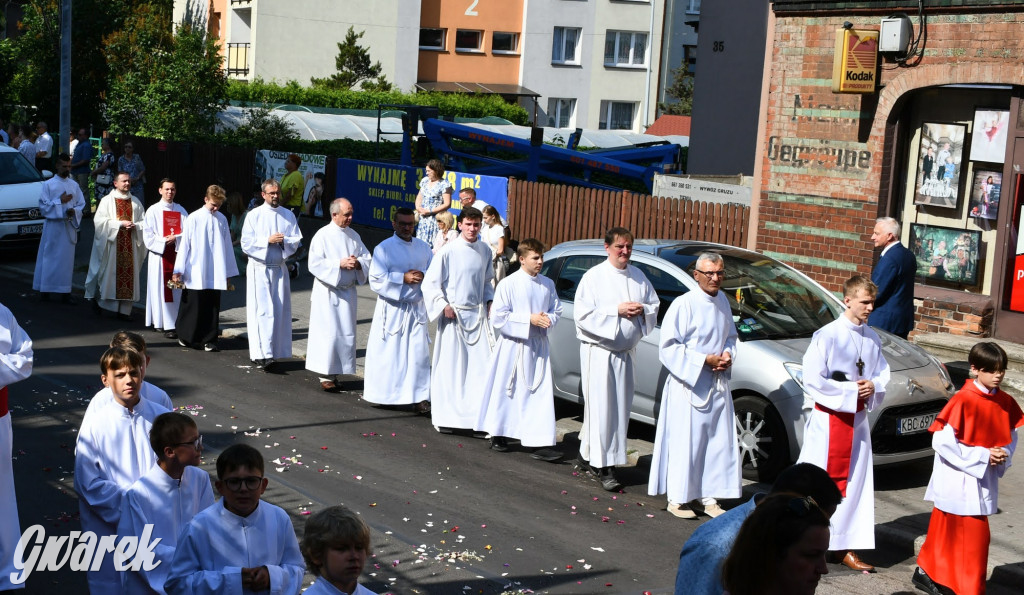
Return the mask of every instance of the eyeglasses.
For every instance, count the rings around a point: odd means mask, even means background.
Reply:
[[[243,484],[247,490],[256,490],[260,485],[264,478],[259,476],[248,476],[250,477],[238,478],[230,478],[222,480],[225,486],[231,491],[235,492],[240,491]]]
[[[820,507],[813,497],[807,496],[808,497],[795,498],[791,499],[787,504],[788,511],[801,518],[807,515],[813,508],[821,511]]]
[[[716,271],[706,271],[696,270],[696,272],[701,273],[708,277],[724,278],[726,274],[724,270]]]
[[[193,446],[196,450],[200,450],[203,445],[203,438],[201,433],[196,440],[190,441],[174,444],[175,447],[189,445]]]

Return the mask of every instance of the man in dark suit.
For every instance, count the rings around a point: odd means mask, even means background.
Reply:
[[[914,325],[914,283],[917,263],[913,253],[899,242],[900,232],[900,223],[889,216],[877,219],[871,237],[875,247],[882,249],[880,258],[872,273],[872,280],[878,287],[874,308],[869,318],[869,324],[905,339]]]

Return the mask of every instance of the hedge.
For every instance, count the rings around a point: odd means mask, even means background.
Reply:
[[[499,95],[425,92],[421,93],[334,90],[312,87],[304,87],[294,80],[282,85],[267,82],[257,78],[254,82],[229,81],[227,100],[254,103],[274,103],[345,109],[376,110],[380,104],[436,106],[442,116],[470,118],[481,118],[489,116],[497,116],[519,125],[529,125],[529,114],[523,107],[505,102]]]

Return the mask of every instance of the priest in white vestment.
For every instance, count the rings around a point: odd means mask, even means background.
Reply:
[[[414,212],[406,207],[400,207],[393,213],[392,222],[396,234],[382,242],[374,250],[369,275],[369,285],[378,296],[367,346],[364,371],[365,376],[363,399],[371,403],[389,405],[414,405],[418,413],[430,412],[430,358],[427,319],[421,285],[433,255],[430,245],[413,236],[416,225]]]
[[[581,383],[584,400],[584,417],[580,433],[580,467],[595,473],[607,491],[616,491],[622,488],[614,473],[614,465],[625,465],[627,449],[626,437],[634,393],[635,372],[634,357],[637,344],[656,327],[660,300],[651,283],[638,268],[629,264],[633,245],[633,236],[626,228],[614,227],[607,232],[604,245],[609,258],[587,271],[580,280],[575,296],[574,313],[577,337],[580,341]]]
[[[153,327],[157,332],[165,331],[165,336],[170,339],[177,339],[176,329],[176,320],[181,298],[181,290],[168,287],[168,282],[172,278],[177,249],[177,244],[188,214],[184,207],[174,202],[176,194],[176,183],[169,179],[163,179],[159,189],[161,200],[147,209],[143,227],[143,239],[149,252],[147,278],[146,307],[146,327]]]
[[[201,462],[202,438],[192,417],[175,411],[158,416],[154,421],[150,433],[150,445],[156,445],[157,464],[129,487],[122,500],[122,510],[117,531],[119,537],[142,536],[149,530],[149,541],[161,540],[152,549],[153,561],[160,563],[153,569],[140,568],[120,573],[125,595],[165,595],[164,583],[169,572],[178,536],[190,520],[201,511],[215,503],[209,473],[197,467]]]
[[[74,304],[71,294],[75,247],[78,240],[78,231],[86,203],[80,187],[70,176],[70,158],[64,153],[56,159],[56,175],[43,183],[39,199],[40,215],[45,219],[34,272],[33,289],[41,294],[42,299],[47,300],[50,293],[60,294],[63,302]]]
[[[466,207],[458,215],[460,235],[445,245],[433,258],[424,278],[422,289],[428,317],[437,323],[431,374],[431,415],[433,425],[440,431],[449,431],[453,428],[472,430],[479,416],[482,372],[491,355],[491,344],[494,338],[486,318],[494,295],[490,247],[478,237],[483,216],[476,208]]]
[[[736,351],[737,333],[726,292],[721,289],[726,274],[722,257],[716,252],[702,252],[696,260],[694,274],[699,286],[674,300],[662,321],[660,359],[668,374],[662,393],[648,489],[650,496],[667,493],[669,513],[680,518],[694,519],[699,511],[714,517],[724,513],[716,498],[737,498],[741,496],[741,467],[729,381]]]
[[[154,418],[168,410],[139,396],[137,389],[141,384],[142,355],[131,349],[116,347],[108,350],[100,361],[105,370],[103,378],[104,385],[112,389],[114,398],[88,412],[83,418],[76,441],[74,487],[79,499],[79,510],[83,531],[92,531],[98,537],[115,535],[120,518],[122,499],[126,490],[156,464],[156,458],[149,442],[149,432]],[[100,570],[88,572],[87,580],[92,593],[121,593],[121,580],[114,568],[113,555],[106,555]]]
[[[260,369],[266,370],[277,359],[290,358],[292,353],[292,332],[290,279],[285,261],[297,251],[301,244],[302,235],[294,215],[288,208],[280,206],[280,184],[271,178],[262,184],[264,204],[250,211],[245,218],[240,242],[243,250],[249,258],[247,268],[247,329],[250,357]]]
[[[801,452],[798,461],[814,464],[826,470],[837,484],[845,498],[831,518],[830,551],[838,552],[841,563],[855,570],[874,571],[873,567],[861,561],[854,550],[874,549],[874,504],[872,454],[868,412],[881,405],[890,376],[889,367],[883,355],[880,337],[867,325],[877,288],[867,277],[856,275],[844,283],[844,301],[847,307],[842,316],[815,332],[803,359],[803,383],[805,394],[805,408],[813,404],[805,425]]]
[[[22,534],[18,513],[13,471],[13,447],[12,418],[9,412],[9,386],[31,376],[33,364],[32,341],[19,325],[10,310],[0,303],[0,507],[4,512],[0,517],[0,591],[22,587],[11,583],[11,575],[21,573],[14,565],[14,553]]]
[[[131,321],[132,304],[141,296],[139,274],[147,252],[142,236],[145,210],[139,199],[130,194],[131,184],[129,174],[122,172],[116,176],[113,190],[101,200],[94,216],[95,233],[85,287],[85,298],[95,299],[94,308],[98,314],[101,309],[115,312],[120,320]]]
[[[176,323],[176,330],[179,344],[186,347],[201,348],[208,352],[218,351],[219,317],[221,292],[229,288],[229,279],[239,274],[232,244],[229,225],[226,217],[218,211],[225,201],[225,190],[217,185],[209,185],[204,200],[204,206],[194,211],[185,221],[173,269],[172,280],[184,283]]]
[[[308,255],[308,268],[315,281],[312,287],[306,362],[305,368],[318,373],[322,390],[333,391],[337,389],[337,374],[350,375],[356,371],[356,317],[358,301],[356,286],[367,282],[372,257],[358,234],[350,227],[353,217],[353,207],[348,199],[336,198],[330,205],[331,222],[316,232],[310,243]]]
[[[539,273],[543,262],[543,246],[538,240],[526,239],[519,244],[518,257],[521,268],[497,284],[489,320],[499,334],[493,355],[487,368],[482,386],[482,399],[479,417],[474,429],[491,434],[491,448],[499,452],[508,451],[507,438],[518,439],[523,447],[538,447],[532,457],[553,463],[561,458],[561,453],[548,447],[556,445],[556,434],[548,333],[560,320],[562,308],[552,281]]]

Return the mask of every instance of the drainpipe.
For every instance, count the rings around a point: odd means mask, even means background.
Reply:
[[[640,132],[646,129],[648,125],[650,98],[651,92],[650,92],[653,64],[653,45],[655,14],[655,7],[657,0],[651,0],[648,51],[648,60],[645,79],[645,92],[643,106],[643,114],[644,128]]]

